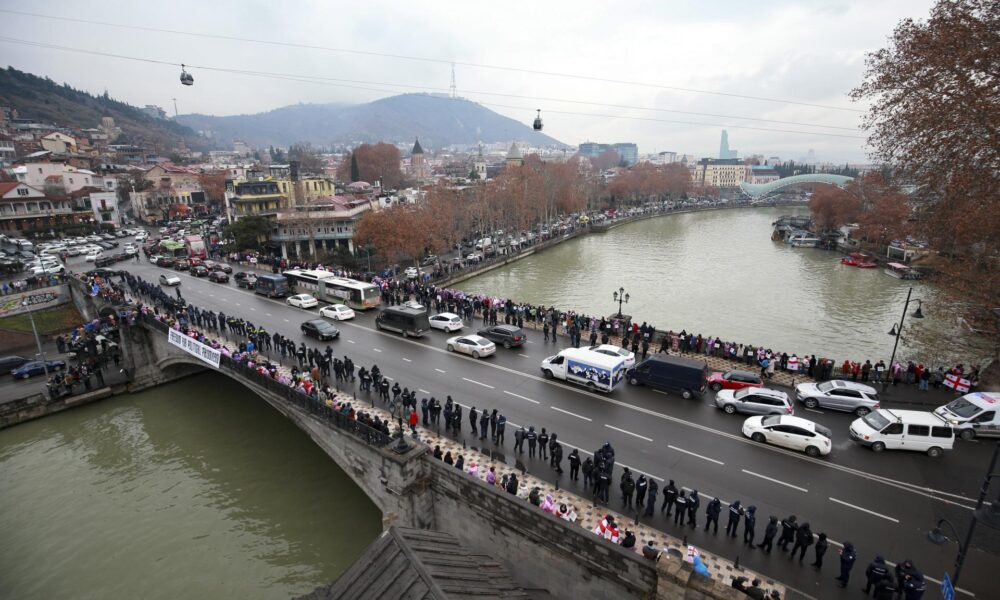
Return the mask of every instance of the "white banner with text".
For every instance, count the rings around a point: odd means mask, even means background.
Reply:
[[[207,345],[200,342],[174,329],[168,330],[168,340],[170,344],[178,347],[200,359],[215,368],[219,368],[221,353]]]

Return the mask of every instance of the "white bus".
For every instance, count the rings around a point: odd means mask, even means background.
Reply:
[[[330,303],[347,305],[356,310],[365,310],[377,307],[381,304],[381,296],[379,288],[375,285],[345,278],[338,277],[328,271],[314,270],[288,270],[283,273],[295,293],[307,293],[319,299]]]
[[[381,296],[380,289],[376,285],[346,278],[334,277],[323,279],[321,285],[322,289],[321,298],[332,303],[344,304],[356,310],[365,310],[377,307],[381,304]]]

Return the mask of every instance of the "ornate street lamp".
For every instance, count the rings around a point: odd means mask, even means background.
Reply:
[[[620,287],[620,289],[613,292],[613,300],[619,303],[619,309],[617,315],[618,319],[623,316],[622,311],[622,303],[628,303],[630,296],[625,290],[624,287]]]
[[[883,392],[887,390],[891,378],[891,374],[900,337],[902,333],[904,321],[907,314],[908,307],[911,301],[918,301],[918,307],[911,317],[920,319],[924,318],[922,311],[922,299],[911,299],[912,291],[912,286],[909,290],[902,315],[898,325],[894,323],[888,335],[895,337],[894,346],[888,367],[887,376],[883,380]]]

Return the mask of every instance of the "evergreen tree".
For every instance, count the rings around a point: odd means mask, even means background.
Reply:
[[[356,154],[352,152],[351,157],[350,176],[351,182],[355,182],[360,181],[360,172],[357,159]]]

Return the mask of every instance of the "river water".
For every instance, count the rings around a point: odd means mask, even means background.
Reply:
[[[367,497],[304,433],[240,385],[219,374],[205,374],[136,394],[124,395],[4,430],[0,439],[0,598],[174,599],[179,598],[284,598],[305,594],[339,576],[381,531],[381,515]]]
[[[817,249],[794,248],[771,239],[772,223],[783,214],[808,214],[807,207],[776,207],[709,211],[661,216],[614,228],[608,232],[575,239],[456,285],[460,289],[596,315],[612,315],[619,309],[611,293],[623,286],[631,297],[623,312],[661,328],[720,336],[731,341],[767,346],[777,351],[830,357],[836,360],[889,360],[894,339],[887,333],[900,318],[911,284],[914,298],[923,299],[923,320],[907,317],[897,356],[931,364],[977,363],[989,354],[988,342],[959,328],[954,306],[946,303],[929,283],[905,282],[887,275],[880,269],[860,269],[839,264],[840,254]]]

